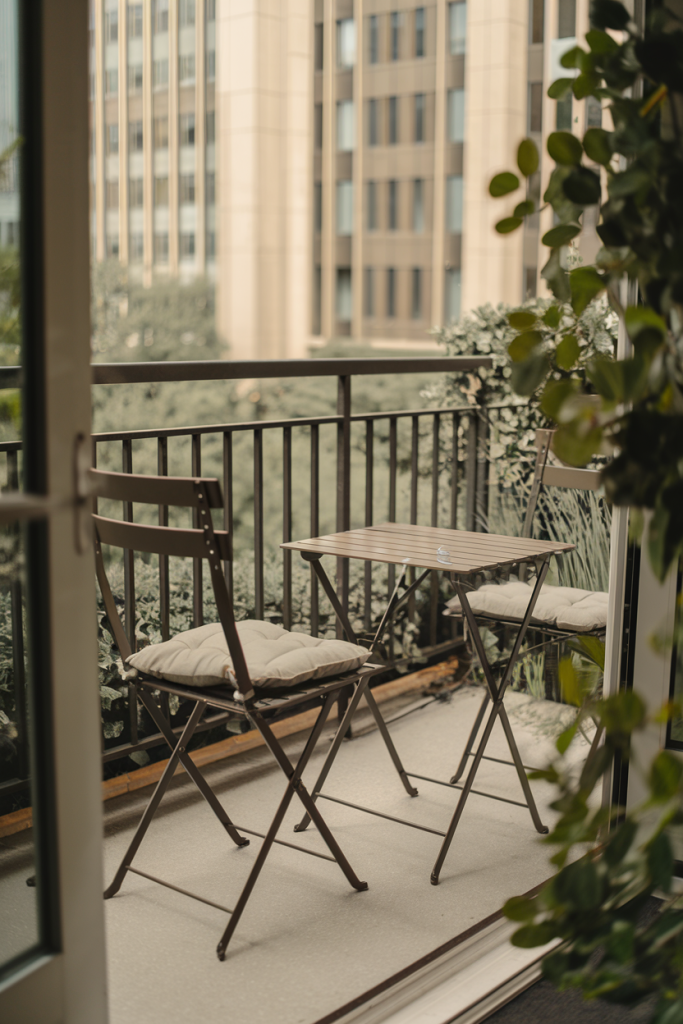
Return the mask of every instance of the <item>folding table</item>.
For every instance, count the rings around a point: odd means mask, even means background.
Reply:
[[[321,563],[323,554],[400,565],[402,570],[372,643],[371,651],[380,643],[387,623],[399,603],[406,599],[433,570],[448,573],[461,604],[484,675],[487,691],[461,762],[467,763],[489,702],[492,706],[464,784],[457,783],[458,774],[449,783],[405,770],[369,687],[364,688],[365,697],[396,769],[408,794],[416,797],[417,791],[408,780],[417,778],[462,791],[447,830],[443,832],[323,793],[322,789],[363,692],[358,688],[350,702],[311,795],[314,800],[320,797],[441,836],[443,841],[431,875],[432,884],[438,884],[440,873],[470,792],[528,808],[537,831],[547,834],[548,828],[541,822],[503,701],[553,555],[572,550],[575,545],[548,541],[396,523],[384,524],[286,543],[282,547],[298,550],[304,559],[311,563],[348,639],[354,643],[358,641],[347,615]],[[535,564],[536,581],[509,658],[497,683],[486,653],[478,625],[467,598],[468,581],[480,574],[504,571],[519,563]],[[519,778],[525,798],[525,804],[472,788],[497,717],[501,722],[512,759]],[[423,569],[422,573],[400,594],[402,583],[408,567]],[[303,831],[311,820],[307,813],[294,831]]]

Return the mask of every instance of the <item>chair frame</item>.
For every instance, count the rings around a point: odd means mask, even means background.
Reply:
[[[351,886],[361,892],[369,886],[356,875],[301,779],[334,704],[351,688],[354,707],[367,688],[370,679],[382,666],[366,665],[355,671],[285,691],[259,693],[253,688],[235,622],[232,604],[221,563],[232,559],[230,533],[214,529],[210,510],[224,506],[218,479],[147,476],[91,470],[92,491],[96,496],[129,503],[195,508],[199,529],[182,529],[165,525],[150,526],[109,519],[94,513],[96,572],[111,632],[124,664],[133,652],[107,580],[102,551],[103,544],[128,550],[208,560],[218,614],[233,663],[235,683],[222,686],[194,688],[138,673],[139,697],[172,752],[113,879],[103,894],[106,900],[117,893],[129,871],[231,915],[217,946],[218,959],[222,960],[272,846],[277,843],[338,864]],[[239,898],[232,910],[133,866],[133,860],[179,764],[185,770],[237,848],[249,845],[248,834],[264,840]],[[188,752],[188,745],[208,707],[219,708],[245,719],[258,731],[288,782],[266,834],[234,824]],[[330,854],[315,851],[277,838],[278,831],[295,794],[317,826]],[[273,721],[318,705],[320,710],[297,762],[293,764],[272,730]],[[172,694],[195,703],[179,738],[155,699],[155,693]]]

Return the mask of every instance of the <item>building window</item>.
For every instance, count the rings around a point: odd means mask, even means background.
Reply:
[[[466,35],[467,7],[466,2],[460,1],[449,3],[449,49],[451,55],[464,55],[466,51]]]
[[[104,34],[106,43],[118,43],[118,11],[115,7],[104,12]]]
[[[356,55],[356,33],[355,20],[352,18],[345,18],[337,22],[337,63],[340,68],[351,68],[355,65]]]
[[[338,181],[336,185],[336,222],[337,234],[343,236],[348,236],[352,234],[353,228],[353,185],[352,181]]]
[[[143,234],[138,232],[129,234],[129,256],[130,262],[135,263],[141,262],[143,259],[144,245],[143,238]]]
[[[447,232],[454,234],[462,234],[463,204],[463,180],[462,175],[452,175],[447,177],[446,184],[446,206]]]
[[[388,137],[389,144],[396,144],[398,141],[398,96],[392,96],[388,98]]]
[[[396,297],[395,293],[396,273],[395,268],[387,268],[386,281],[386,316],[392,319],[396,314]]]
[[[179,27],[194,26],[196,21],[195,0],[179,0]]]
[[[368,145],[375,146],[379,144],[379,101],[375,97],[368,100]]]
[[[533,266],[524,268],[524,280],[523,284],[524,300],[536,298],[537,288],[537,267]]]
[[[340,151],[353,151],[355,143],[355,127],[354,104],[352,100],[337,101],[337,149]]]
[[[128,89],[129,93],[135,93],[142,90],[143,80],[143,69],[141,64],[128,65]]]
[[[557,101],[556,106],[556,130],[561,131],[572,131],[573,108],[571,92],[562,99]]]
[[[388,182],[388,218],[387,220],[388,230],[397,230],[398,218],[398,183],[395,179]]]
[[[193,204],[195,201],[195,175],[193,174],[181,174],[179,177],[179,199],[180,203]]]
[[[206,53],[206,77],[209,82],[215,81],[216,73],[216,54],[215,50],[208,50]]]
[[[338,321],[343,322],[350,322],[352,315],[352,291],[351,268],[337,268],[336,279],[336,316]]]
[[[119,184],[118,180],[111,180],[106,182],[106,209],[111,210],[118,209],[119,205]]]
[[[323,49],[324,39],[324,27],[323,23],[316,23],[314,30],[314,67],[316,71],[322,71],[323,67],[324,53]]]
[[[215,143],[215,111],[210,111],[206,113],[206,138],[205,140],[207,144],[211,144]]]
[[[216,198],[216,179],[215,172],[206,172],[205,189],[205,201],[207,205],[215,204]]]
[[[314,187],[314,231],[319,234],[322,229],[322,186],[321,182],[315,182]]]
[[[320,265],[316,265],[314,269],[313,290],[312,330],[313,335],[320,334],[321,330],[322,294],[322,274]]]
[[[544,0],[530,0],[530,43],[543,43],[544,39]]]
[[[205,17],[206,22],[215,21],[216,17],[216,0],[206,0]]]
[[[321,149],[323,144],[323,107],[322,103],[316,103],[314,109],[314,144],[316,149]]]
[[[189,146],[191,147],[195,145],[195,114],[182,114],[179,119],[180,133],[179,142],[180,146]]]
[[[165,88],[168,84],[168,59],[153,60],[153,88]]]
[[[373,268],[367,266],[364,270],[364,315],[367,317],[374,317],[374,279]]]
[[[206,231],[206,255],[207,259],[215,259],[216,253],[216,235],[215,231]]]
[[[142,4],[129,4],[127,13],[128,25],[128,39],[142,38],[143,10]]]
[[[425,93],[419,93],[414,95],[414,142],[421,143],[425,141]]]
[[[378,63],[379,57],[379,20],[377,15],[371,15],[369,18],[369,63],[374,64]]]
[[[152,0],[152,29],[155,34],[162,34],[168,32],[168,18],[169,0]]]
[[[411,315],[413,319],[420,319],[422,316],[422,272],[421,268],[412,268],[412,275],[411,304]]]
[[[168,177],[154,177],[154,204],[157,206],[168,206],[169,195],[168,182]]]
[[[460,269],[448,269],[445,275],[445,293],[444,297],[445,311],[445,322],[456,321],[460,318],[461,293],[461,273]]]
[[[193,231],[188,233],[180,233],[179,238],[179,256],[181,260],[193,258],[195,255],[195,235]]]
[[[423,179],[415,179],[413,182],[413,218],[412,216],[413,230],[416,234],[424,232],[424,183]]]
[[[179,55],[179,82],[182,83],[191,82],[195,80],[195,58],[194,53],[190,55]]]
[[[453,89],[448,91],[448,136],[449,142],[456,143],[460,143],[464,141],[465,124],[465,93],[464,89]]]
[[[168,233],[164,232],[165,233],[154,233],[154,262],[158,264],[164,264],[168,262],[169,248]]]
[[[119,234],[107,234],[106,239],[106,250],[108,258],[118,258],[119,254]]]
[[[168,147],[169,138],[168,125],[168,120],[166,116],[154,118],[153,126],[154,144],[154,149],[164,149]]]
[[[118,154],[119,150],[119,130],[118,123],[114,124],[110,124],[106,126],[106,151],[108,155]]]
[[[395,11],[390,14],[390,52],[392,61],[396,61],[399,59],[400,45],[401,13]]]
[[[139,208],[143,206],[143,178],[129,179],[129,208]]]
[[[602,106],[599,100],[593,96],[586,97],[586,127],[602,127]]]
[[[111,96],[118,94],[118,68],[106,70],[105,79],[105,91],[106,95]]]
[[[376,230],[378,226],[377,184],[376,181],[367,181],[367,229],[370,231]]]
[[[425,10],[422,6],[415,10],[414,19],[415,17],[415,58],[423,58],[425,54]]]
[[[529,107],[528,128],[529,132],[540,133],[542,129],[543,86],[541,82],[533,82],[529,84]]]
[[[143,126],[142,121],[129,122],[129,150],[132,152],[141,152],[143,149]]]
[[[558,38],[570,38],[575,36],[576,32],[576,0],[559,0],[558,7]]]

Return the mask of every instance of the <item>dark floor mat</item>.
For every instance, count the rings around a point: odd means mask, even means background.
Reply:
[[[651,998],[634,1008],[612,1005],[600,1000],[585,1001],[580,993],[575,991],[557,992],[548,981],[540,981],[489,1017],[486,1024],[573,1024],[646,1024],[652,1019],[655,999]]]

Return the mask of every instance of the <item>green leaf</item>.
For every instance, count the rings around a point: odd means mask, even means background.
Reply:
[[[607,864],[613,867],[618,866],[626,857],[637,835],[638,829],[637,823],[632,819],[628,818],[612,832],[605,848],[604,855]]]
[[[563,698],[565,702],[577,706],[581,706],[583,695],[578,675],[571,658],[565,658],[560,661],[558,671],[560,685]]]
[[[583,657],[587,658],[604,671],[605,661],[605,641],[595,636],[578,636],[572,648],[577,650]]]
[[[560,59],[560,63],[562,67],[570,69],[573,68],[582,68],[585,55],[585,51],[580,46],[574,46],[574,47],[565,52]]]
[[[644,330],[651,330],[657,333],[662,341],[666,338],[668,331],[666,321],[648,306],[630,306],[625,310],[624,320],[627,331],[631,339],[634,343]]]
[[[598,451],[602,441],[602,430],[598,427],[584,432],[577,429],[576,424],[562,424],[557,429],[553,439],[553,449],[562,462],[576,466],[585,466]]]
[[[597,29],[625,30],[630,20],[630,15],[627,9],[617,0],[593,0],[590,11],[591,22]]]
[[[517,310],[508,314],[507,318],[510,325],[513,329],[520,331],[524,331],[534,326],[537,320],[536,315],[528,310]]]
[[[550,134],[547,141],[547,150],[552,159],[558,164],[571,166],[580,164],[583,153],[583,149],[581,143],[578,138],[569,132],[563,131],[558,131]]]
[[[559,326],[561,318],[561,311],[558,306],[552,304],[546,311],[542,318],[543,322],[550,328],[554,330]]]
[[[515,337],[508,347],[508,352],[513,362],[518,363],[522,362],[528,358],[536,347],[542,343],[543,337],[541,333],[537,331],[527,331]]]
[[[573,82],[572,89],[574,95],[576,99],[581,100],[594,93],[600,87],[600,78],[594,72],[585,72],[578,75]]]
[[[497,198],[508,194],[516,190],[520,184],[519,178],[513,172],[503,172],[494,176],[491,181],[489,187],[489,192],[492,197]]]
[[[554,889],[562,903],[581,912],[593,910],[599,905],[602,892],[601,882],[594,862],[590,857],[586,856],[570,864],[561,870],[555,880]]]
[[[540,400],[540,406],[543,413],[550,419],[557,421],[561,410],[565,402],[576,395],[576,385],[570,379],[558,380],[552,379],[547,382]]]
[[[572,309],[577,316],[581,315],[593,299],[605,289],[607,283],[593,267],[577,267],[569,274],[570,282]]]
[[[670,840],[666,833],[661,832],[648,844],[647,853],[648,870],[653,883],[666,892],[670,891],[672,877],[674,869],[674,858]]]
[[[523,362],[512,364],[511,385],[516,392],[523,396],[530,396],[543,381],[549,371],[549,363],[547,355],[535,351],[531,357]]]
[[[600,176],[588,168],[582,166],[574,169],[563,182],[562,187],[567,198],[572,202],[582,207],[594,205],[600,201],[601,193]]]
[[[683,998],[677,999],[673,1002],[668,1002],[658,1006],[656,1014],[652,1019],[651,1024],[679,1024],[683,1017]]]
[[[644,724],[646,717],[646,708],[641,698],[632,690],[625,690],[604,700],[599,709],[601,718],[606,729],[610,733],[622,733],[628,735]]]
[[[586,40],[592,52],[601,55],[615,53],[619,48],[619,44],[607,33],[598,29],[592,29],[586,33]]]
[[[667,801],[676,795],[680,787],[683,774],[683,764],[671,751],[663,750],[656,755],[650,767],[649,782],[653,798],[659,801]]]
[[[567,334],[557,346],[555,357],[557,363],[560,368],[569,371],[576,363],[580,354],[580,347],[576,336],[572,334]]]
[[[535,203],[531,200],[527,200],[519,203],[515,208],[513,212],[514,217],[523,217],[531,215],[535,212]]]
[[[539,946],[545,945],[556,937],[556,929],[552,923],[547,922],[536,925],[526,925],[516,931],[511,937],[510,941],[512,945],[521,948],[533,948]]]
[[[546,246],[554,248],[568,244],[574,238],[580,233],[581,229],[579,225],[575,224],[566,224],[564,225],[559,225],[546,232],[542,239],[542,243]]]
[[[526,138],[519,144],[517,156],[517,163],[520,171],[524,177],[529,177],[536,172],[539,166],[539,154],[535,143],[531,139]]]
[[[608,132],[601,128],[594,127],[588,129],[585,133],[583,139],[583,147],[585,152],[589,159],[598,164],[605,166],[609,164],[613,155],[610,143],[611,136]]]
[[[625,964],[633,958],[635,941],[635,930],[633,924],[627,921],[617,919],[613,921],[610,933],[607,942],[607,948],[608,952],[617,962]]]
[[[561,100],[571,91],[574,79],[570,78],[559,78],[552,83],[548,89],[547,92],[548,97],[555,100]]]
[[[503,914],[510,920],[518,922],[523,922],[531,920],[534,918],[536,911],[535,901],[524,896],[510,898],[506,901],[502,909]]]
[[[613,199],[625,198],[635,193],[654,185],[654,180],[649,171],[642,167],[636,165],[628,168],[624,171],[613,176],[608,185],[609,196]]]
[[[562,755],[567,751],[576,734],[578,726],[578,720],[564,730],[558,737],[556,741],[556,750]]]
[[[523,219],[516,216],[504,218],[495,224],[495,230],[501,234],[505,234],[510,233],[522,225]]]
[[[553,250],[547,262],[541,271],[541,277],[547,281],[548,285],[556,299],[561,302],[565,302],[569,300],[570,296],[569,277],[566,271],[561,264],[559,248]]]

